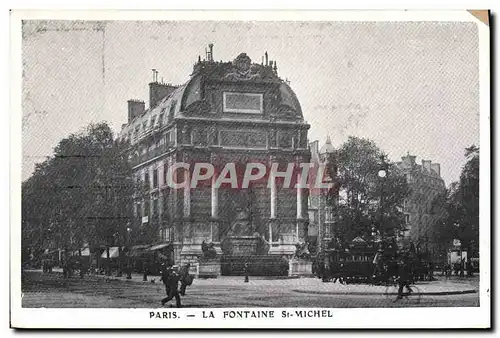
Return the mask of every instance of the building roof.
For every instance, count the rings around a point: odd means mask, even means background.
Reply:
[[[122,129],[122,133],[127,133],[145,121],[149,123],[151,116],[157,116],[162,113],[172,118],[186,117],[195,114],[203,117],[216,118],[211,110],[209,99],[202,96],[208,83],[213,86],[230,83],[241,84],[249,83],[260,84],[274,84],[274,90],[270,94],[277,108],[277,114],[303,121],[302,109],[296,95],[287,82],[278,77],[276,63],[268,65],[252,63],[250,59],[245,53],[241,53],[231,62],[198,61],[194,66],[190,79],[184,84],[179,86],[170,94],[161,100],[154,108],[148,109]],[[159,123],[157,118],[155,124]]]

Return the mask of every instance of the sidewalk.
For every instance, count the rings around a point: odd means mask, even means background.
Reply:
[[[308,288],[299,288],[292,290],[299,293],[316,294],[341,295],[379,295],[388,292],[396,294],[397,290],[395,287],[386,288],[386,286],[374,285],[353,284],[345,285],[329,282],[331,283],[323,283],[314,289]],[[469,283],[465,281],[437,280],[438,281],[426,282],[418,282],[412,286],[417,293],[423,295],[441,296],[467,294],[473,294],[478,292],[478,286],[474,285],[474,280]]]
[[[338,283],[329,282],[325,283],[319,279],[314,277],[292,278],[257,276],[250,276],[249,283],[243,283],[244,276],[219,276],[211,279],[196,278],[193,284],[194,287],[210,288],[212,287],[233,289],[235,287],[240,287],[260,289],[265,288],[288,288],[294,292],[306,294],[327,295],[380,295],[387,292],[387,286],[359,284],[351,284],[345,285]],[[428,282],[420,282],[416,284],[419,293],[423,295],[443,296],[452,295],[469,294],[478,293],[479,285],[477,279],[469,279],[456,280],[450,279],[440,279],[436,281]],[[94,275],[90,276],[86,275],[84,278],[94,277],[116,282],[136,283],[145,284],[162,283],[159,276],[148,276],[147,282],[143,280],[143,275],[138,273],[132,273],[131,279],[126,279],[126,273],[121,277],[116,277],[116,271],[111,276],[103,275]],[[62,269],[52,269],[56,273],[62,273]],[[396,290],[394,288],[389,291]],[[72,278],[79,278],[75,276]]]

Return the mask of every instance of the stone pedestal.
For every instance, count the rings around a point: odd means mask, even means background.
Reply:
[[[195,263],[202,255],[202,243],[205,242],[206,244],[213,243],[218,257],[222,254],[220,243],[218,240],[219,236],[218,232],[219,224],[218,220],[212,219],[208,222],[196,221],[190,218],[186,218],[183,220],[184,230],[184,236],[182,244],[182,249],[180,253],[182,263],[190,262]]]
[[[310,276],[313,274],[312,271],[312,261],[308,260],[293,258],[289,260],[289,276]]]
[[[200,259],[197,265],[197,270],[196,274],[197,278],[217,278],[217,276],[221,275],[221,264],[220,259],[206,260]]]
[[[259,237],[251,236],[232,236],[226,238],[223,242],[223,248],[224,254],[229,255],[237,256],[248,255],[253,255],[257,253],[258,246],[260,241]]]

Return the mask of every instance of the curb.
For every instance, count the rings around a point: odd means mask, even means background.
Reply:
[[[292,291],[294,292],[308,294],[331,295],[385,295],[385,292],[339,292],[317,291],[307,291],[303,290],[293,289]],[[413,293],[416,295],[426,295],[431,296],[429,295],[439,296],[454,295],[469,294],[473,294],[478,292],[477,290],[469,289],[470,290],[452,291],[446,291],[438,292],[440,291]],[[397,293],[392,293],[389,295],[397,295]]]

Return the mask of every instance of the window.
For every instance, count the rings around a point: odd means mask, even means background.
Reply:
[[[410,222],[410,215],[409,214],[405,214],[405,224],[409,224]]]
[[[153,216],[157,216],[158,214],[158,199],[153,199],[152,204],[152,214]]]
[[[145,216],[149,216],[150,210],[150,203],[149,199],[146,199],[144,203],[144,208],[143,217]]]
[[[156,115],[154,115],[153,117],[152,115],[150,126],[153,127],[154,127],[156,120]]]
[[[154,169],[153,172],[153,188],[158,188],[158,169]]]
[[[163,125],[164,115],[165,114],[161,113],[159,116],[158,124],[160,128]],[[163,107],[162,112],[165,110],[165,108],[164,108]]]
[[[149,185],[150,183],[149,173],[147,172],[146,172],[144,177],[144,181],[146,185]]]
[[[141,216],[141,204],[142,203],[138,202],[134,204],[134,216],[138,218],[142,217]]]
[[[172,240],[173,234],[173,229],[171,228],[166,228],[162,230],[164,231],[163,235],[163,241],[167,242]]]
[[[170,118],[173,118],[175,111],[175,107],[176,109],[177,102],[176,100],[172,100],[170,107],[170,111],[169,112]]]
[[[249,93],[227,92],[223,92],[223,111],[226,112],[240,113],[259,114],[263,114],[263,94],[257,93]]]
[[[171,146],[173,142],[172,143],[171,137],[172,133],[170,131],[165,134],[165,142],[167,146]]]
[[[163,179],[163,183],[166,184],[167,184],[167,179],[168,167],[168,163],[166,163],[164,164]]]

